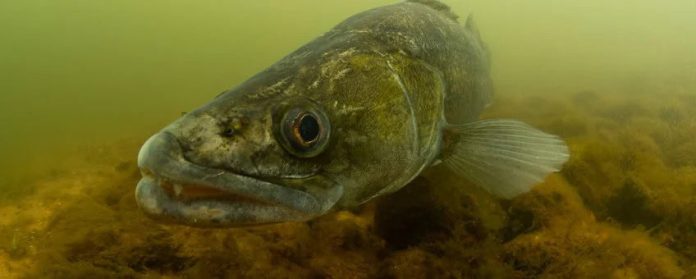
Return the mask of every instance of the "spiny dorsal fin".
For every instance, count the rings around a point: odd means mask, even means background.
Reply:
[[[449,18],[455,21],[457,21],[458,17],[455,13],[452,12],[449,6],[437,0],[407,0],[407,2],[410,2],[422,4],[427,6],[442,13]]]
[[[465,29],[474,37],[474,41],[480,49],[481,56],[484,60],[483,66],[484,64],[487,70],[490,66],[490,59],[491,59],[489,50],[486,44],[482,40],[478,27],[474,20],[473,15],[469,15],[466,21],[465,25]]]
[[[477,39],[481,40],[481,38],[478,27],[473,18],[473,15],[469,15],[465,24],[465,28],[472,34],[476,36]]]

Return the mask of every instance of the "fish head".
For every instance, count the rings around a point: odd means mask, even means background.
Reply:
[[[246,86],[226,92],[208,104],[185,115],[149,139],[141,149],[138,160],[143,177],[137,186],[136,197],[139,205],[149,216],[166,221],[195,226],[239,226],[311,219],[329,210],[342,195],[342,187],[322,172],[321,166],[326,164],[326,156],[321,156],[330,144],[332,128],[325,108],[314,100],[301,96],[260,96]]]
[[[220,95],[204,106],[183,116],[147,141],[140,151],[139,164],[143,177],[136,190],[136,198],[141,209],[151,217],[184,225],[229,227],[311,219],[325,213],[337,205],[350,206],[361,203],[377,194],[385,184],[397,184],[412,172],[409,165],[413,158],[415,132],[411,104],[405,96],[404,86],[382,54],[366,49],[336,46],[335,37],[328,35],[295,52],[236,87]]]

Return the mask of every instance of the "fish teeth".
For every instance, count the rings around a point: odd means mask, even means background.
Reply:
[[[176,196],[179,197],[183,189],[183,186],[179,184],[174,184],[173,188]]]

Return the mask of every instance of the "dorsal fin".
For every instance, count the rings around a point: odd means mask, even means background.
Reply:
[[[422,4],[427,6],[442,13],[449,18],[455,21],[457,21],[458,17],[455,13],[452,12],[449,6],[437,0],[407,0],[407,2],[410,2]]]
[[[481,40],[481,38],[477,25],[474,20],[473,17],[473,15],[469,15],[466,22],[465,27],[470,33],[476,36],[476,39]]]

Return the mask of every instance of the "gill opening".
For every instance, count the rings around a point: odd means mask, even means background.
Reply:
[[[410,93],[404,84],[400,76],[392,65],[390,61],[387,60],[387,65],[391,72],[393,78],[395,79],[401,90],[407,103],[410,116],[411,124],[413,132],[412,135],[412,148],[415,154],[418,154],[418,149],[420,145],[418,133],[418,126],[415,113],[411,99]]]
[[[401,77],[388,59],[387,61],[387,65],[391,72],[392,76],[400,87],[406,101],[411,116],[412,136],[412,147],[411,147],[413,156],[420,156],[420,140],[416,116],[411,99],[410,92],[403,82]],[[424,164],[419,160],[413,160],[408,168],[403,169],[401,177],[406,179],[395,180],[367,199],[368,200],[381,195],[395,191],[415,178],[419,173],[422,168],[424,168]]]

